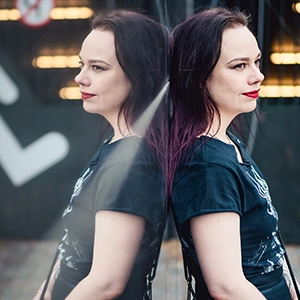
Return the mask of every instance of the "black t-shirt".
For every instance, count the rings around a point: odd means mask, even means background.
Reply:
[[[129,137],[110,144],[103,144],[86,167],[77,181],[69,204],[64,213],[63,217],[66,233],[59,247],[61,261],[71,268],[81,270],[86,277],[92,265],[95,225],[95,215],[98,210],[105,210],[123,212],[143,217],[146,221],[146,227],[138,255],[130,278],[124,293],[119,299],[142,299],[154,271],[153,267],[158,257],[167,215],[164,196],[164,183],[162,171],[145,142],[139,137]]]
[[[233,212],[240,215],[240,229],[243,272],[249,281],[256,281],[257,277],[270,272],[282,266],[284,251],[276,236],[278,217],[277,213],[272,204],[268,186],[261,172],[248,154],[240,141],[231,135],[232,138],[239,149],[243,159],[243,163],[238,162],[236,153],[233,145],[228,145],[217,139],[206,137],[199,138],[189,150],[188,154],[178,169],[175,176],[173,192],[173,211],[177,227],[182,244],[183,252],[192,274],[204,285],[202,276],[190,230],[190,219],[201,215],[220,212]]]

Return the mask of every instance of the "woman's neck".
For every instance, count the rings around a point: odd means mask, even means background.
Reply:
[[[229,142],[227,134],[227,129],[230,123],[231,122],[224,122],[224,120],[220,119],[222,120],[214,120],[211,125],[211,126],[208,127],[205,133],[202,134],[207,136],[214,137],[226,143],[228,143]]]
[[[121,139],[131,136],[136,135],[129,130],[123,131],[122,132],[118,130],[114,130],[114,134],[110,142],[114,142]]]
[[[119,120],[115,120],[115,122],[110,122],[111,126],[113,127],[114,133],[113,138],[112,136],[111,142],[114,142],[121,139],[131,136],[137,135],[128,124],[127,125],[125,121],[123,118],[118,121]]]
[[[222,120],[221,118],[220,122],[213,122],[212,124],[203,135],[209,136],[219,140],[227,144],[234,146],[235,151],[237,156],[237,160],[242,164],[243,160],[241,153],[239,149],[227,134],[227,129],[230,124],[232,120],[231,119],[225,123],[223,118]]]

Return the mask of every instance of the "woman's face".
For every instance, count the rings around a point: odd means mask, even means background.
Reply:
[[[90,113],[100,114],[106,118],[111,123],[115,123],[117,119],[120,108],[123,102],[128,95],[131,88],[131,84],[122,69],[117,60],[114,42],[114,34],[110,31],[105,31],[101,29],[95,29],[87,36],[82,45],[81,51],[79,56],[80,58],[81,71],[75,78],[76,83],[79,85],[82,97],[84,109]]]
[[[265,76],[260,71],[260,61],[261,53],[258,47],[256,39],[250,31],[244,26],[237,26],[239,27],[225,29],[223,33],[222,40],[220,57],[207,83],[207,87],[219,110],[221,117],[227,117],[231,119],[241,113],[253,111],[256,107],[256,101],[260,87],[260,85]]]

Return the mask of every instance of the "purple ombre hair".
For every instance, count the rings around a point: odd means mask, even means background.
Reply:
[[[230,10],[226,8],[217,7],[204,10],[194,15],[175,27],[171,35],[170,76],[170,93],[172,101],[172,116],[170,127],[169,161],[167,170],[168,194],[171,195],[174,176],[177,166],[182,160],[189,147],[196,139],[200,135],[208,131],[215,115],[219,116],[219,111],[207,88],[206,83],[218,61],[221,52],[222,34],[225,29],[237,26],[248,26],[248,16],[237,10]]]

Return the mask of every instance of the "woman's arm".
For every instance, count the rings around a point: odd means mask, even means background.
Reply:
[[[243,274],[241,262],[240,227],[240,218],[238,214],[229,212],[230,213],[214,213],[196,217],[191,220],[191,230],[203,276],[211,296],[215,299],[225,299],[254,300],[265,299],[258,289],[247,280]]]
[[[56,280],[59,273],[60,267],[60,262],[58,259],[57,262],[55,264],[50,278],[47,289],[44,296],[44,300],[51,300],[52,292],[55,281]],[[45,284],[46,280],[45,280],[40,287],[37,292],[37,293],[33,299],[34,300],[39,300]]]
[[[114,299],[118,297],[124,290],[130,275],[137,254],[139,250],[145,227],[145,220],[137,216],[125,213],[109,211],[99,211],[96,215],[96,223],[94,243],[94,253],[92,267],[88,276],[77,285],[67,298],[67,300],[84,299],[95,300]]]

